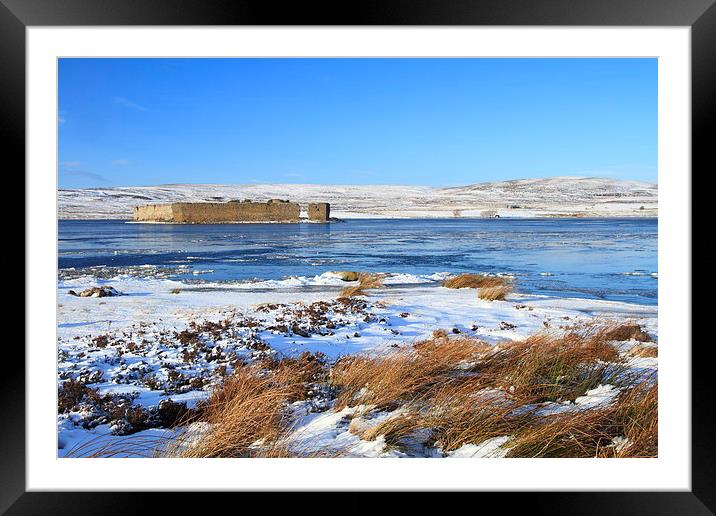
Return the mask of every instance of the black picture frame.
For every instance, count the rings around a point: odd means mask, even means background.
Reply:
[[[713,166],[710,135],[714,128],[716,78],[716,0],[365,0],[361,2],[310,1],[275,4],[267,0],[0,0],[0,104],[2,111],[1,136],[6,148],[5,158],[18,170],[25,167],[25,28],[33,26],[150,25],[418,25],[687,26],[691,27],[692,61],[692,169],[705,172]],[[510,505],[519,499],[528,503],[530,512],[556,514],[714,514],[716,503],[715,429],[710,416],[713,390],[707,345],[692,347],[692,490],[688,492],[509,493]],[[12,514],[126,514],[146,506],[148,497],[161,496],[164,511],[188,508],[190,493],[153,494],[25,492],[25,352],[19,345],[13,348],[4,350],[5,358],[24,365],[13,370],[5,368],[0,378],[0,405],[3,409],[3,423],[0,427],[0,510]],[[688,170],[683,172],[685,181],[691,181],[693,174]],[[684,350],[691,344],[691,335],[685,335]],[[496,497],[500,494],[483,493],[481,497]]]

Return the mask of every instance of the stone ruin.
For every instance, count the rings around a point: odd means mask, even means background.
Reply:
[[[273,199],[266,202],[255,202],[248,200],[235,200],[227,202],[182,202],[167,204],[153,204],[134,207],[133,220],[141,222],[193,223],[202,224],[248,222],[300,222],[300,207],[298,203],[290,202],[286,200]],[[311,203],[308,207],[309,220],[313,222],[328,222],[330,218],[330,203]]]
[[[310,203],[308,206],[308,216],[309,220],[313,221],[317,221],[324,222],[330,220],[330,203]]]

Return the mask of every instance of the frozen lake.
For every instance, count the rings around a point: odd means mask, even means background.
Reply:
[[[131,224],[124,221],[59,221],[59,266],[61,274],[148,275],[159,269],[165,277],[187,282],[231,283],[270,280],[285,281],[289,287],[296,278],[312,278],[332,270],[349,270],[400,273],[429,279],[435,273],[483,272],[513,274],[518,282],[518,291],[565,297],[580,297],[652,304],[657,303],[657,219],[590,219],[366,219],[327,224],[256,224],[208,225]]]

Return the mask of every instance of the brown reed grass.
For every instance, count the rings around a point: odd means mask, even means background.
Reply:
[[[616,348],[610,344],[606,337],[612,326],[587,328],[583,330],[559,334],[542,333],[531,336],[523,340],[502,345],[478,364],[477,369],[484,381],[497,388],[508,389],[517,395],[537,402],[552,401],[571,401],[602,383],[616,382],[620,374],[624,371],[623,362]]]
[[[513,290],[512,285],[506,284],[497,286],[479,288],[477,294],[480,299],[491,301],[500,300],[504,300]]]
[[[255,443],[260,443],[265,448],[269,448],[287,431],[289,420],[284,406],[292,393],[291,387],[274,382],[272,378],[260,375],[253,367],[246,367],[239,370],[223,384],[221,388],[215,391],[202,408],[201,419],[209,423],[211,429],[193,445],[182,452],[182,457],[241,457],[252,456],[252,448],[256,448]]]
[[[383,285],[384,275],[371,273],[362,272],[358,274],[358,284],[347,287],[341,290],[338,298],[344,298],[365,295],[365,290],[378,288]]]
[[[403,348],[393,352],[376,356],[355,355],[342,358],[336,363],[331,372],[331,385],[339,390],[335,406],[340,410],[346,406],[371,405],[381,409],[394,407],[417,396],[432,385],[443,380],[443,376],[452,374],[461,363],[469,363],[490,349],[487,345],[474,339],[439,339],[422,341],[408,348]]]
[[[508,457],[654,457],[658,456],[658,385],[650,380],[646,380],[620,393],[615,402],[603,407],[571,413],[560,413],[543,417],[539,424],[519,434],[509,444]],[[615,438],[625,439],[623,446],[615,446]]]
[[[280,360],[267,359],[255,365],[241,367],[196,410],[191,421],[200,423],[200,431],[191,431],[172,437],[168,444],[141,437],[100,442],[70,451],[69,456],[141,456],[150,444],[160,456],[199,457],[342,457],[342,449],[308,447],[303,451],[289,445],[294,420],[288,408],[291,402],[307,399],[314,386],[322,386],[335,394],[334,410],[363,406],[348,429],[367,441],[383,436],[387,445],[401,447],[417,432],[429,436],[426,444],[450,452],[468,444],[479,444],[493,437],[510,436],[504,447],[508,457],[655,457],[658,453],[658,391],[655,375],[635,379],[626,374],[626,363],[613,343],[615,336],[633,339],[634,328],[621,329],[624,324],[602,322],[557,333],[540,333],[516,342],[501,343],[494,347],[476,339],[437,332],[434,337],[388,353],[346,356],[330,367],[324,357],[305,353],[299,357]],[[550,413],[549,404],[571,402],[602,383],[623,389],[615,399],[605,405]],[[373,424],[370,415],[384,411],[396,411],[392,416]],[[639,344],[645,350],[656,349]]]
[[[503,286],[509,284],[510,280],[507,278],[499,276],[491,276],[483,274],[464,273],[448,278],[442,282],[443,287],[454,289],[465,288],[487,288]]]
[[[643,388],[630,388],[619,396],[615,407],[601,407],[551,416],[540,415],[545,402],[569,402],[601,384],[626,385],[634,379],[626,376],[623,360],[608,338],[616,328],[615,324],[604,323],[561,334],[539,334],[517,342],[503,344],[493,349],[482,343],[472,349],[467,338],[449,339],[441,334],[432,340],[381,357],[353,357],[333,369],[333,382],[340,390],[338,406],[372,405],[376,411],[400,409],[396,415],[371,426],[368,418],[355,428],[357,434],[368,441],[383,435],[388,445],[399,445],[401,440],[420,430],[430,430],[432,443],[447,453],[467,444],[478,444],[493,437],[512,436],[516,442],[510,448],[510,456],[559,456],[563,455],[586,456],[592,453],[612,454],[616,456],[649,456],[655,449],[654,396]],[[584,433],[583,443],[569,449],[566,444],[551,445],[569,433],[571,427]],[[622,450],[610,445],[614,438],[622,435],[632,444]],[[610,433],[603,430],[607,422],[602,411],[618,421]],[[533,448],[541,442],[544,451]],[[452,354],[445,355],[452,345]]]

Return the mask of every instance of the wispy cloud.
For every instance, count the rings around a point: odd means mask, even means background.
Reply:
[[[116,105],[119,105],[140,111],[145,111],[148,109],[143,106],[126,98],[122,97],[114,97],[112,102]]]
[[[115,159],[117,160],[113,160],[112,163],[113,165],[122,166],[127,165],[129,164],[129,160],[125,159]]]
[[[77,161],[64,161],[59,163],[60,167],[68,169],[73,168],[71,169],[79,167],[81,163]]]
[[[58,113],[57,118],[58,124],[64,124],[66,120],[64,111],[60,110]]]
[[[112,183],[109,179],[99,174],[93,172],[77,170],[62,170],[61,172],[64,176],[69,177],[75,177],[91,179],[101,182],[106,183]]]

